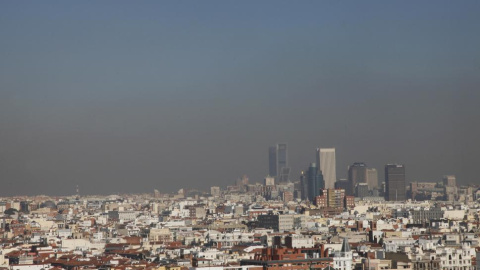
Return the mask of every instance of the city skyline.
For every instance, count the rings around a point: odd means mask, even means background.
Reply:
[[[141,4],[126,1],[84,2],[41,2],[5,1],[0,6],[0,196],[23,194],[71,194],[79,184],[82,194],[138,193],[156,189],[172,192],[184,187],[199,188],[224,185],[245,174],[254,182],[260,182],[268,172],[267,147],[283,141],[288,144],[288,163],[290,179],[297,180],[302,170],[315,160],[313,153],[316,146],[336,148],[336,178],[347,178],[347,166],[360,160],[378,171],[379,181],[383,181],[382,167],[389,163],[402,163],[408,167],[407,181],[440,181],[443,175],[456,175],[458,185],[478,182],[476,168],[480,129],[476,123],[480,117],[480,36],[475,34],[480,24],[480,1],[390,2],[379,1],[315,2],[264,1],[260,2],[164,2],[146,1]]]
[[[119,0],[89,1],[26,1],[0,1],[0,270],[76,270],[81,269],[158,270],[480,270],[480,184],[477,171],[480,129],[480,0],[382,1],[378,0],[312,1],[265,0],[261,1],[133,1]]]
[[[349,179],[350,170],[354,167],[360,165],[366,167],[365,176],[368,182],[368,172],[373,173],[376,180],[377,188],[381,188],[382,182],[385,184],[386,174],[379,178],[378,177],[376,168],[367,165],[363,162],[355,161],[344,170],[340,170],[341,177],[337,176],[332,187],[324,187],[327,188],[337,188],[335,184],[342,180],[347,182],[353,193],[356,187],[350,187],[351,182]],[[163,189],[159,186],[152,185],[144,189],[140,189],[136,192],[133,192],[138,194],[149,193],[154,189],[156,190],[160,188],[164,193],[174,193],[181,189],[187,189],[203,191],[208,191],[210,187],[200,186],[175,186],[172,188]],[[65,193],[36,193],[0,194],[0,197],[45,195],[52,196],[64,196],[73,195],[79,192],[79,185],[75,184],[70,190]],[[270,175],[271,163],[271,153],[272,145],[268,149],[268,159],[266,163],[266,173],[258,179],[253,179],[252,183],[256,183],[260,184],[264,183],[266,177]],[[445,182],[445,177],[450,176],[448,174],[438,175],[434,179],[412,180],[408,177],[405,178],[405,187],[411,182],[422,181],[434,181],[440,183]],[[212,184],[212,186],[216,186],[225,187],[231,184],[232,181],[236,183],[241,175],[233,175],[223,182]],[[316,148],[315,161],[320,159],[320,149],[327,151],[322,154],[327,155],[333,151],[334,164],[336,160],[335,148]],[[294,175],[290,174],[288,181],[301,183],[302,174],[305,170],[295,168],[295,172],[299,170],[299,173]],[[110,192],[97,193],[93,192],[83,193],[83,195],[97,195],[120,194],[132,193],[128,191],[114,191]],[[273,147],[277,149],[280,144],[286,151],[287,143],[280,143]],[[379,167],[386,167],[395,163],[387,162]],[[310,171],[310,167],[317,163],[311,163],[307,167],[306,172]],[[272,176],[276,182],[279,181],[279,176]],[[285,157],[288,161],[288,156],[285,152]],[[243,174],[242,177],[248,176],[248,174]],[[308,173],[304,176],[308,178]],[[306,179],[308,182],[313,180]],[[324,176],[322,171],[322,180]],[[342,185],[338,188],[344,188]],[[317,164],[316,168],[320,169]],[[278,168],[278,164],[274,167]],[[475,184],[474,182],[469,184]]]

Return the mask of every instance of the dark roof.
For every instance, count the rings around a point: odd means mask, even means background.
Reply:
[[[348,238],[346,236],[343,240],[341,252],[349,252],[351,251],[350,246],[348,242]]]

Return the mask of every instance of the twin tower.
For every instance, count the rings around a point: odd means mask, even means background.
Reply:
[[[307,181],[302,189],[303,196],[307,196],[309,197],[317,195],[311,192],[321,189],[334,189],[336,180],[336,161],[335,148],[316,148],[316,163],[312,163],[307,171],[307,173],[309,181]],[[279,143],[279,144],[269,147],[269,175],[276,178],[280,182],[285,182],[289,180],[290,168],[288,164],[288,148],[286,143]]]

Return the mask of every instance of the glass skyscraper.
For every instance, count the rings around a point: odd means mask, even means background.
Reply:
[[[316,196],[320,195],[320,190],[325,188],[325,185],[323,177],[321,172],[317,167],[315,163],[311,163],[308,169],[307,173],[308,193],[308,197],[310,201],[314,201]]]
[[[276,177],[277,175],[277,146],[272,146],[270,147],[269,148],[269,175],[273,177]]]
[[[390,201],[406,201],[406,191],[405,170],[405,166],[398,164],[386,164],[385,167],[385,200]]]
[[[284,182],[288,181],[290,170],[288,166],[288,149],[286,143],[281,143],[274,146],[269,147],[269,175],[277,178],[278,182]]]

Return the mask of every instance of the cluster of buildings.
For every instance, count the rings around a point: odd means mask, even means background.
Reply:
[[[338,179],[336,171],[336,153],[335,148],[316,148],[315,162],[310,164],[299,176],[299,180],[294,183],[293,197],[296,199],[307,200],[314,202],[323,194],[323,190],[334,189],[344,190],[345,196],[351,196],[362,199],[394,201],[404,201],[408,199],[416,200],[455,201],[470,202],[480,197],[480,191],[473,186],[457,186],[455,175],[445,175],[442,181],[434,182],[423,182],[411,181],[407,184],[405,164],[385,164],[384,169],[384,181],[380,180],[377,170],[369,167],[363,162],[355,162],[349,166],[346,179]],[[265,179],[264,183],[268,182],[270,186],[277,182],[283,183],[289,178],[290,169],[288,163],[288,151],[287,144],[283,143],[269,148],[269,174]]]
[[[247,176],[240,177],[233,185],[225,187],[213,186],[208,192],[182,189],[170,195],[156,190],[151,194],[96,196],[49,197],[45,196],[0,198],[0,269],[24,270],[59,269],[144,269],[179,270],[296,270],[300,269],[373,270],[398,269],[425,270],[480,270],[480,199],[478,187],[457,187],[455,176],[447,176],[439,183],[413,182],[407,187],[405,180],[405,166],[396,164],[385,165],[385,183],[379,184],[377,172],[363,163],[355,163],[348,169],[348,180],[335,179],[335,149],[318,149],[316,163],[312,163],[297,181],[290,181],[286,144],[269,148],[270,173],[262,183],[250,183]]]

